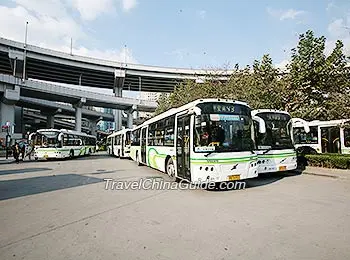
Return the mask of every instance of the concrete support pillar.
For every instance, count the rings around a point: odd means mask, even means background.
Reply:
[[[122,91],[125,79],[126,73],[125,74],[125,69],[115,69],[114,76],[114,93],[116,97],[122,97]],[[122,114],[120,110],[114,110],[114,114],[115,130],[120,130],[122,127]]]
[[[1,126],[3,126],[7,124],[8,121],[9,123],[11,128],[10,129],[10,134],[13,134],[14,132],[15,113],[15,105],[13,104],[7,104],[2,101],[0,106],[0,110]]]
[[[0,138],[5,139],[7,134],[9,134],[11,139],[12,138],[22,138],[22,132],[16,133],[15,132],[15,122],[16,108],[15,103],[19,100],[20,96],[20,90],[19,86],[7,85],[1,85],[0,87],[3,88],[4,94],[1,99],[0,106],[0,127],[5,126],[9,126],[7,127],[5,132],[0,131]]]
[[[60,109],[47,109],[49,110],[41,111],[41,114],[46,116],[47,118],[47,122],[46,126],[49,130],[50,129],[55,127],[55,115],[60,113],[63,111]]]
[[[138,120],[139,118],[140,117],[138,109],[137,111],[136,109],[133,113],[134,119]]]
[[[75,130],[81,132],[82,120],[82,108],[80,107],[75,107]]]
[[[138,111],[138,107],[135,105],[133,105],[129,110],[125,111],[127,115],[127,128],[132,128],[133,126],[134,113]]]
[[[121,129],[122,129],[122,112],[123,111],[115,109],[117,110],[114,110],[114,116],[115,126],[115,130],[117,131]],[[115,96],[118,97],[122,97],[122,87],[115,87],[114,90]]]
[[[122,111],[120,110],[114,110],[114,116],[115,130],[117,131],[121,129],[122,127]]]
[[[85,102],[86,104],[86,100],[85,98],[81,98],[75,105],[74,103],[75,113],[75,130],[81,132],[82,124],[82,107]]]
[[[92,135],[96,136],[97,134],[97,125],[99,122],[100,121],[104,118],[100,117],[97,119],[90,119],[89,122],[90,129],[91,135]]]
[[[53,129],[54,127],[54,122],[55,116],[52,114],[48,115],[47,116],[47,128]]]
[[[129,128],[129,129],[133,127],[133,113],[127,113],[127,128]]]

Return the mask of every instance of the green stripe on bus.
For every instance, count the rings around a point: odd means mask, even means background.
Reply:
[[[219,159],[205,160],[192,160],[191,158],[191,163],[194,164],[230,164],[237,163],[250,162],[254,162],[258,160],[256,159],[239,159],[223,160]]]
[[[227,158],[223,158],[217,159],[213,158],[213,160],[224,160],[222,161],[229,160],[233,160],[248,159],[255,159],[258,157],[254,155],[255,156],[245,156],[241,157]],[[207,158],[191,158],[191,160],[210,160],[210,158],[206,159]]]
[[[266,154],[262,155],[258,155],[258,157],[263,158],[276,158],[291,157],[295,157],[296,155],[296,153],[285,153],[283,154],[276,154],[268,155]]]

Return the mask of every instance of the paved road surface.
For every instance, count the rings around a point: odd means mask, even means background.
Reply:
[[[205,190],[106,190],[104,178],[110,178],[130,181],[145,178],[164,177],[163,173],[144,167],[137,167],[135,163],[129,160],[121,160],[100,154],[89,157],[68,161],[33,162],[18,164],[2,164],[0,170],[0,259],[163,259],[350,259],[350,178],[333,178],[309,175],[281,175],[264,177],[247,181],[247,189],[239,190],[211,191]]]

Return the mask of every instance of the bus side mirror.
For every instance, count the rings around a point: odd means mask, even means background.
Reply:
[[[190,109],[188,113],[188,114],[201,115],[201,109],[197,107],[193,107],[195,108]]]
[[[259,123],[259,133],[263,133],[262,134],[266,133],[266,126],[265,121],[261,118],[257,116],[253,116],[252,119],[257,122]]]

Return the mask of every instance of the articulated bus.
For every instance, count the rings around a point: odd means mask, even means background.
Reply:
[[[120,158],[129,158],[130,156],[131,135],[131,129],[123,129],[113,133],[107,137],[107,148],[109,155],[111,155],[116,156]]]
[[[294,139],[295,145],[297,149],[300,153],[308,154],[325,153],[331,153],[350,154],[350,119],[340,119],[342,120],[321,121],[317,120],[308,122],[310,128],[310,132],[306,133],[300,123],[296,123],[293,125],[294,133]]]
[[[71,158],[90,154],[96,152],[96,137],[85,133],[70,130],[62,129],[40,129],[35,132],[30,134],[29,139],[30,143],[34,146],[34,159],[52,159]]]
[[[167,174],[174,180],[179,179],[186,180],[193,183],[233,181],[257,177],[258,173],[257,156],[253,151],[254,141],[254,129],[250,107],[245,103],[238,101],[218,99],[199,99],[183,106],[175,108],[156,116],[133,129],[130,157],[140,165],[145,165],[161,171]]]
[[[258,156],[258,169],[259,173],[269,173],[283,171],[289,171],[297,169],[297,156],[293,141],[293,129],[292,131],[293,122],[298,122],[305,132],[309,131],[307,122],[298,118],[292,118],[288,112],[269,109],[252,110],[252,117],[257,116],[263,119],[265,123],[266,131],[265,133],[260,133],[256,131],[255,141],[256,149],[255,151]],[[254,125],[258,126],[258,122]]]

